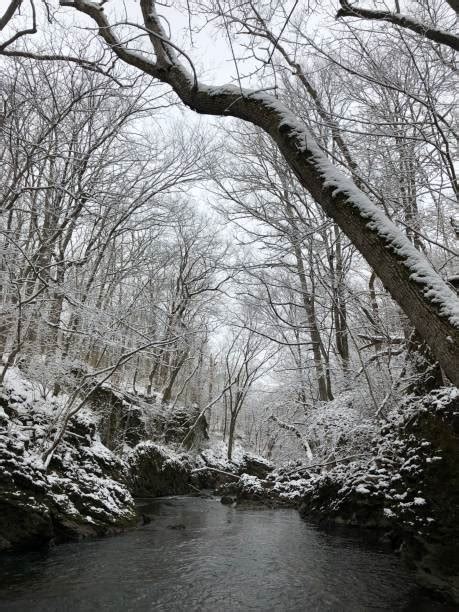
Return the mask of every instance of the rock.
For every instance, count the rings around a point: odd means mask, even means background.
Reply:
[[[157,436],[160,436],[165,445],[176,444],[184,444],[184,447],[189,450],[193,448],[202,448],[203,444],[209,439],[208,430],[208,424],[205,415],[200,415],[200,411],[197,405],[184,408],[179,406],[173,407],[165,404],[164,412],[157,416],[153,423],[153,428]]]
[[[148,437],[143,414],[141,407],[132,402],[128,397],[116,391],[106,384],[91,393],[89,400],[89,404],[96,414],[100,415],[98,426],[98,430],[101,436],[102,443],[112,450],[120,450],[126,444],[132,447]]]
[[[209,466],[208,469],[202,468],[197,471],[192,473],[191,480],[192,485],[199,489],[215,490],[224,484],[233,482],[236,475],[235,473],[233,477],[232,473],[226,474]]]
[[[3,388],[3,402],[8,401],[8,425],[0,430],[0,550],[34,549],[55,542],[81,539],[88,536],[114,533],[137,523],[133,500],[126,486],[127,474],[126,465],[105,447],[101,443],[93,422],[82,412],[73,418],[47,469],[43,465],[41,458],[45,435],[51,435],[49,412],[52,406],[36,406],[17,394],[7,394]]]
[[[243,458],[239,471],[242,475],[243,473],[254,476],[262,480],[266,478],[274,469],[274,465],[267,460],[259,456],[254,455],[250,453],[244,453]]]
[[[4,489],[0,489],[0,542],[0,550],[6,551],[39,548],[48,544],[54,538],[54,531],[52,519],[49,510],[45,504],[41,505],[24,494],[8,499]]]
[[[293,501],[287,497],[283,497],[273,486],[272,481],[265,480],[261,480],[257,477],[246,474],[242,474],[238,480],[223,484],[216,489],[215,493],[221,496],[221,503],[225,504],[250,505],[264,505],[270,507],[276,507],[281,506],[285,507],[296,506],[296,500]]]
[[[404,436],[407,446],[415,449],[420,460],[421,482],[412,483],[412,470],[402,471],[404,482],[415,492],[410,497],[417,505],[417,513],[423,526],[418,529],[419,521],[413,521],[410,514],[402,516],[404,528],[402,555],[410,563],[414,563],[420,579],[424,585],[443,590],[459,603],[459,393],[457,389],[454,398],[441,406],[443,398],[439,393],[432,393],[423,400],[424,408],[418,415],[405,425]],[[416,442],[427,445],[420,448]]]
[[[274,467],[269,461],[261,457],[248,452],[243,453],[237,452],[240,459],[232,461],[227,459],[227,449],[225,445],[221,443],[220,447],[215,447],[206,449],[201,452],[197,459],[197,467],[200,469],[193,474],[193,484],[199,488],[205,488],[216,489],[221,486],[235,481],[236,477],[245,474],[256,477],[263,480],[273,471]]]
[[[170,495],[187,494],[190,490],[189,484],[191,481],[191,466],[185,457],[181,457],[175,454],[170,450],[148,440],[136,446],[128,458],[129,470],[129,481],[131,490],[136,497],[156,497]]]
[[[84,468],[69,469],[64,475],[53,470],[47,473],[27,463],[28,456],[17,455],[13,466],[5,447],[0,446],[0,526],[1,548],[14,550],[36,548],[53,542],[57,543],[69,540],[78,540],[90,536],[98,536],[117,532],[136,523],[136,517],[132,498],[126,487],[86,463]],[[68,458],[64,463],[68,465]]]
[[[374,442],[374,456],[345,465],[338,465],[326,474],[312,479],[302,500],[300,511],[303,516],[314,516],[324,522],[377,529],[385,539],[390,539],[396,549],[400,548],[403,557],[416,571],[421,585],[440,591],[455,602],[459,600],[459,390],[449,387],[434,391],[420,398],[408,400],[400,411],[400,415],[382,427],[380,435]]]

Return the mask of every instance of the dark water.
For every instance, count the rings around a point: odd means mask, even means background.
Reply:
[[[294,510],[241,509],[228,508],[216,500],[181,497],[146,502],[145,511],[153,515],[152,524],[116,537],[59,546],[48,552],[22,554],[0,558],[0,611],[62,612],[67,611],[177,611],[198,612],[253,611],[362,612],[379,610],[429,612],[449,609],[419,594],[410,575],[401,566],[397,558],[348,537],[320,532],[302,521]]]

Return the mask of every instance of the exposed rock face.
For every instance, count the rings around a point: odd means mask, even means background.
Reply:
[[[31,466],[25,464],[19,450],[14,450],[11,446],[7,449],[2,439],[0,443],[0,550],[4,550],[36,547],[50,542],[54,536],[54,532],[48,497],[48,484],[40,471]]]
[[[381,435],[375,442],[375,451],[371,459],[352,463],[348,466],[338,466],[325,475],[313,477],[305,491],[300,510],[303,515],[316,516],[325,521],[380,529],[400,548],[405,559],[415,566],[421,581],[426,585],[443,591],[459,602],[459,391],[453,388],[443,388],[405,405],[401,416],[382,428]]]
[[[184,408],[179,406],[174,407],[165,403],[163,412],[153,419],[152,426],[156,437],[160,438],[165,445],[182,445],[188,450],[193,449],[201,449],[209,438],[208,431],[208,424],[205,416],[200,414],[198,406]]]
[[[134,448],[128,459],[130,476],[129,480],[131,491],[135,497],[152,497],[190,493],[191,471],[191,466],[186,455],[179,456],[172,451],[150,441],[140,443]]]
[[[0,550],[30,548],[71,539],[80,539],[87,536],[113,533],[136,523],[137,519],[132,498],[126,486],[126,466],[102,445],[93,423],[82,416],[73,419],[68,430],[46,470],[40,458],[42,448],[48,435],[52,435],[50,414],[44,414],[42,403],[38,406],[24,396],[3,390],[1,395],[0,426]]]
[[[132,447],[147,438],[147,434],[142,409],[126,397],[109,386],[105,385],[96,389],[90,396],[89,404],[94,411],[100,418],[98,425],[102,443],[110,449],[116,451],[121,450],[125,444]]]
[[[441,588],[445,587],[453,594],[455,601],[459,602],[459,393],[448,403],[444,405],[441,395],[433,393],[423,400],[425,410],[419,413],[411,422],[407,422],[404,433],[407,445],[411,452],[411,461],[403,477],[412,492],[417,486],[414,472],[418,464],[422,477],[419,493],[426,502],[421,504],[418,521],[412,521],[409,516],[403,515],[404,525],[407,535],[404,539],[403,555],[414,562],[422,580],[427,584]],[[420,448],[420,440],[425,445]]]

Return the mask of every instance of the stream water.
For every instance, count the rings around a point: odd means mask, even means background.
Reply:
[[[142,511],[153,517],[150,524],[115,537],[62,545],[48,551],[0,556],[0,610],[11,612],[85,612],[89,611],[134,612],[154,611],[177,612],[275,611],[280,612],[364,612],[376,610],[430,612],[451,610],[420,593],[411,576],[396,557],[354,537],[325,533],[302,521],[295,510],[244,509],[222,506],[218,500],[186,497],[142,501]]]

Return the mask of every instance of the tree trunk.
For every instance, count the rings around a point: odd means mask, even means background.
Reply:
[[[322,341],[317,321],[315,310],[314,298],[308,290],[307,280],[300,240],[300,233],[298,229],[292,208],[286,193],[284,194],[287,214],[292,230],[291,242],[295,256],[297,272],[300,283],[301,291],[301,297],[308,323],[308,328],[311,340],[314,363],[319,394],[319,399],[322,401],[332,400],[331,383],[326,377],[321,353]]]
[[[228,444],[228,448],[227,457],[230,462],[232,459],[232,454],[234,443],[234,438],[237,418],[237,414],[231,413],[229,427]]]
[[[346,302],[344,294],[344,275],[341,236],[340,231],[335,225],[335,257],[336,265],[331,268],[333,279],[333,305],[335,321],[335,328],[336,344],[337,350],[341,358],[344,372],[348,371],[350,358],[347,328],[347,313]]]
[[[162,399],[162,403],[165,403],[171,400],[173,386],[178,375],[180,371],[188,356],[188,349],[178,359],[176,356],[174,365],[172,366],[172,370],[169,376],[169,378],[164,389]]]

